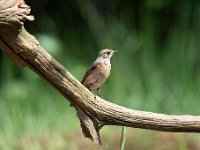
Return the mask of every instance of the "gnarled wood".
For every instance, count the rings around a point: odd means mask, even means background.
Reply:
[[[24,20],[34,20],[33,16],[28,16],[30,11],[30,7],[24,4],[24,0],[0,0],[0,48],[4,53],[7,56],[16,64],[23,67],[27,66],[48,82],[68,100],[75,108],[81,124],[82,130],[85,136],[91,138],[95,143],[99,144],[101,143],[99,134],[99,130],[105,125],[116,125],[155,130],[178,132],[200,132],[200,116],[173,116],[129,109],[104,100],[99,97],[94,98],[94,95],[88,90],[76,79],[61,65],[48,53],[40,46],[37,40],[24,29],[23,24]]]

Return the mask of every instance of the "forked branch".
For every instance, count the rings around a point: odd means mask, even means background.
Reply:
[[[77,111],[78,116],[81,124],[82,130],[85,136],[91,138],[95,143],[100,144],[101,142],[99,134],[99,130],[105,125],[116,125],[132,127],[146,129],[150,129],[163,131],[182,132],[200,132],[200,116],[173,116],[135,110],[126,108],[112,103],[102,99],[99,97],[94,98],[93,94],[88,90],[48,53],[40,46],[37,40],[24,29],[23,22],[27,20],[33,21],[33,16],[29,16],[30,7],[26,5],[23,0],[0,0],[0,48],[6,56],[7,56],[16,64],[22,67],[28,67],[31,69],[44,79],[65,97]]]

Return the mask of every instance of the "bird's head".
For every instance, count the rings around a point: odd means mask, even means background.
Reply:
[[[110,49],[104,49],[100,51],[98,57],[102,57],[106,59],[110,59],[113,55],[113,54],[117,52],[117,51]]]

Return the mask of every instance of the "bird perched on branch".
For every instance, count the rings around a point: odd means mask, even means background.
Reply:
[[[111,67],[111,65],[110,60],[113,55],[116,51],[109,49],[104,49],[100,51],[96,59],[87,71],[84,76],[82,82],[83,85],[90,90],[92,89],[96,90],[97,94],[98,93],[100,97],[101,96],[99,91],[101,87],[108,77],[110,73]]]

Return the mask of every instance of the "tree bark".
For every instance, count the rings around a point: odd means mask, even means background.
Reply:
[[[154,130],[177,132],[200,132],[200,116],[191,116],[187,115],[177,116],[160,114],[129,109],[115,104],[105,100],[97,96],[96,97],[87,89],[47,52],[40,46],[38,41],[24,29],[23,23],[27,20],[29,21],[33,21],[34,17],[29,15],[30,11],[30,7],[25,4],[23,0],[0,0],[0,48],[7,57],[20,67],[27,67],[31,69],[41,77],[44,79],[66,98],[76,110],[80,121],[82,130],[84,135],[93,140],[97,144],[101,144],[101,141],[99,131],[104,125],[115,125]]]

